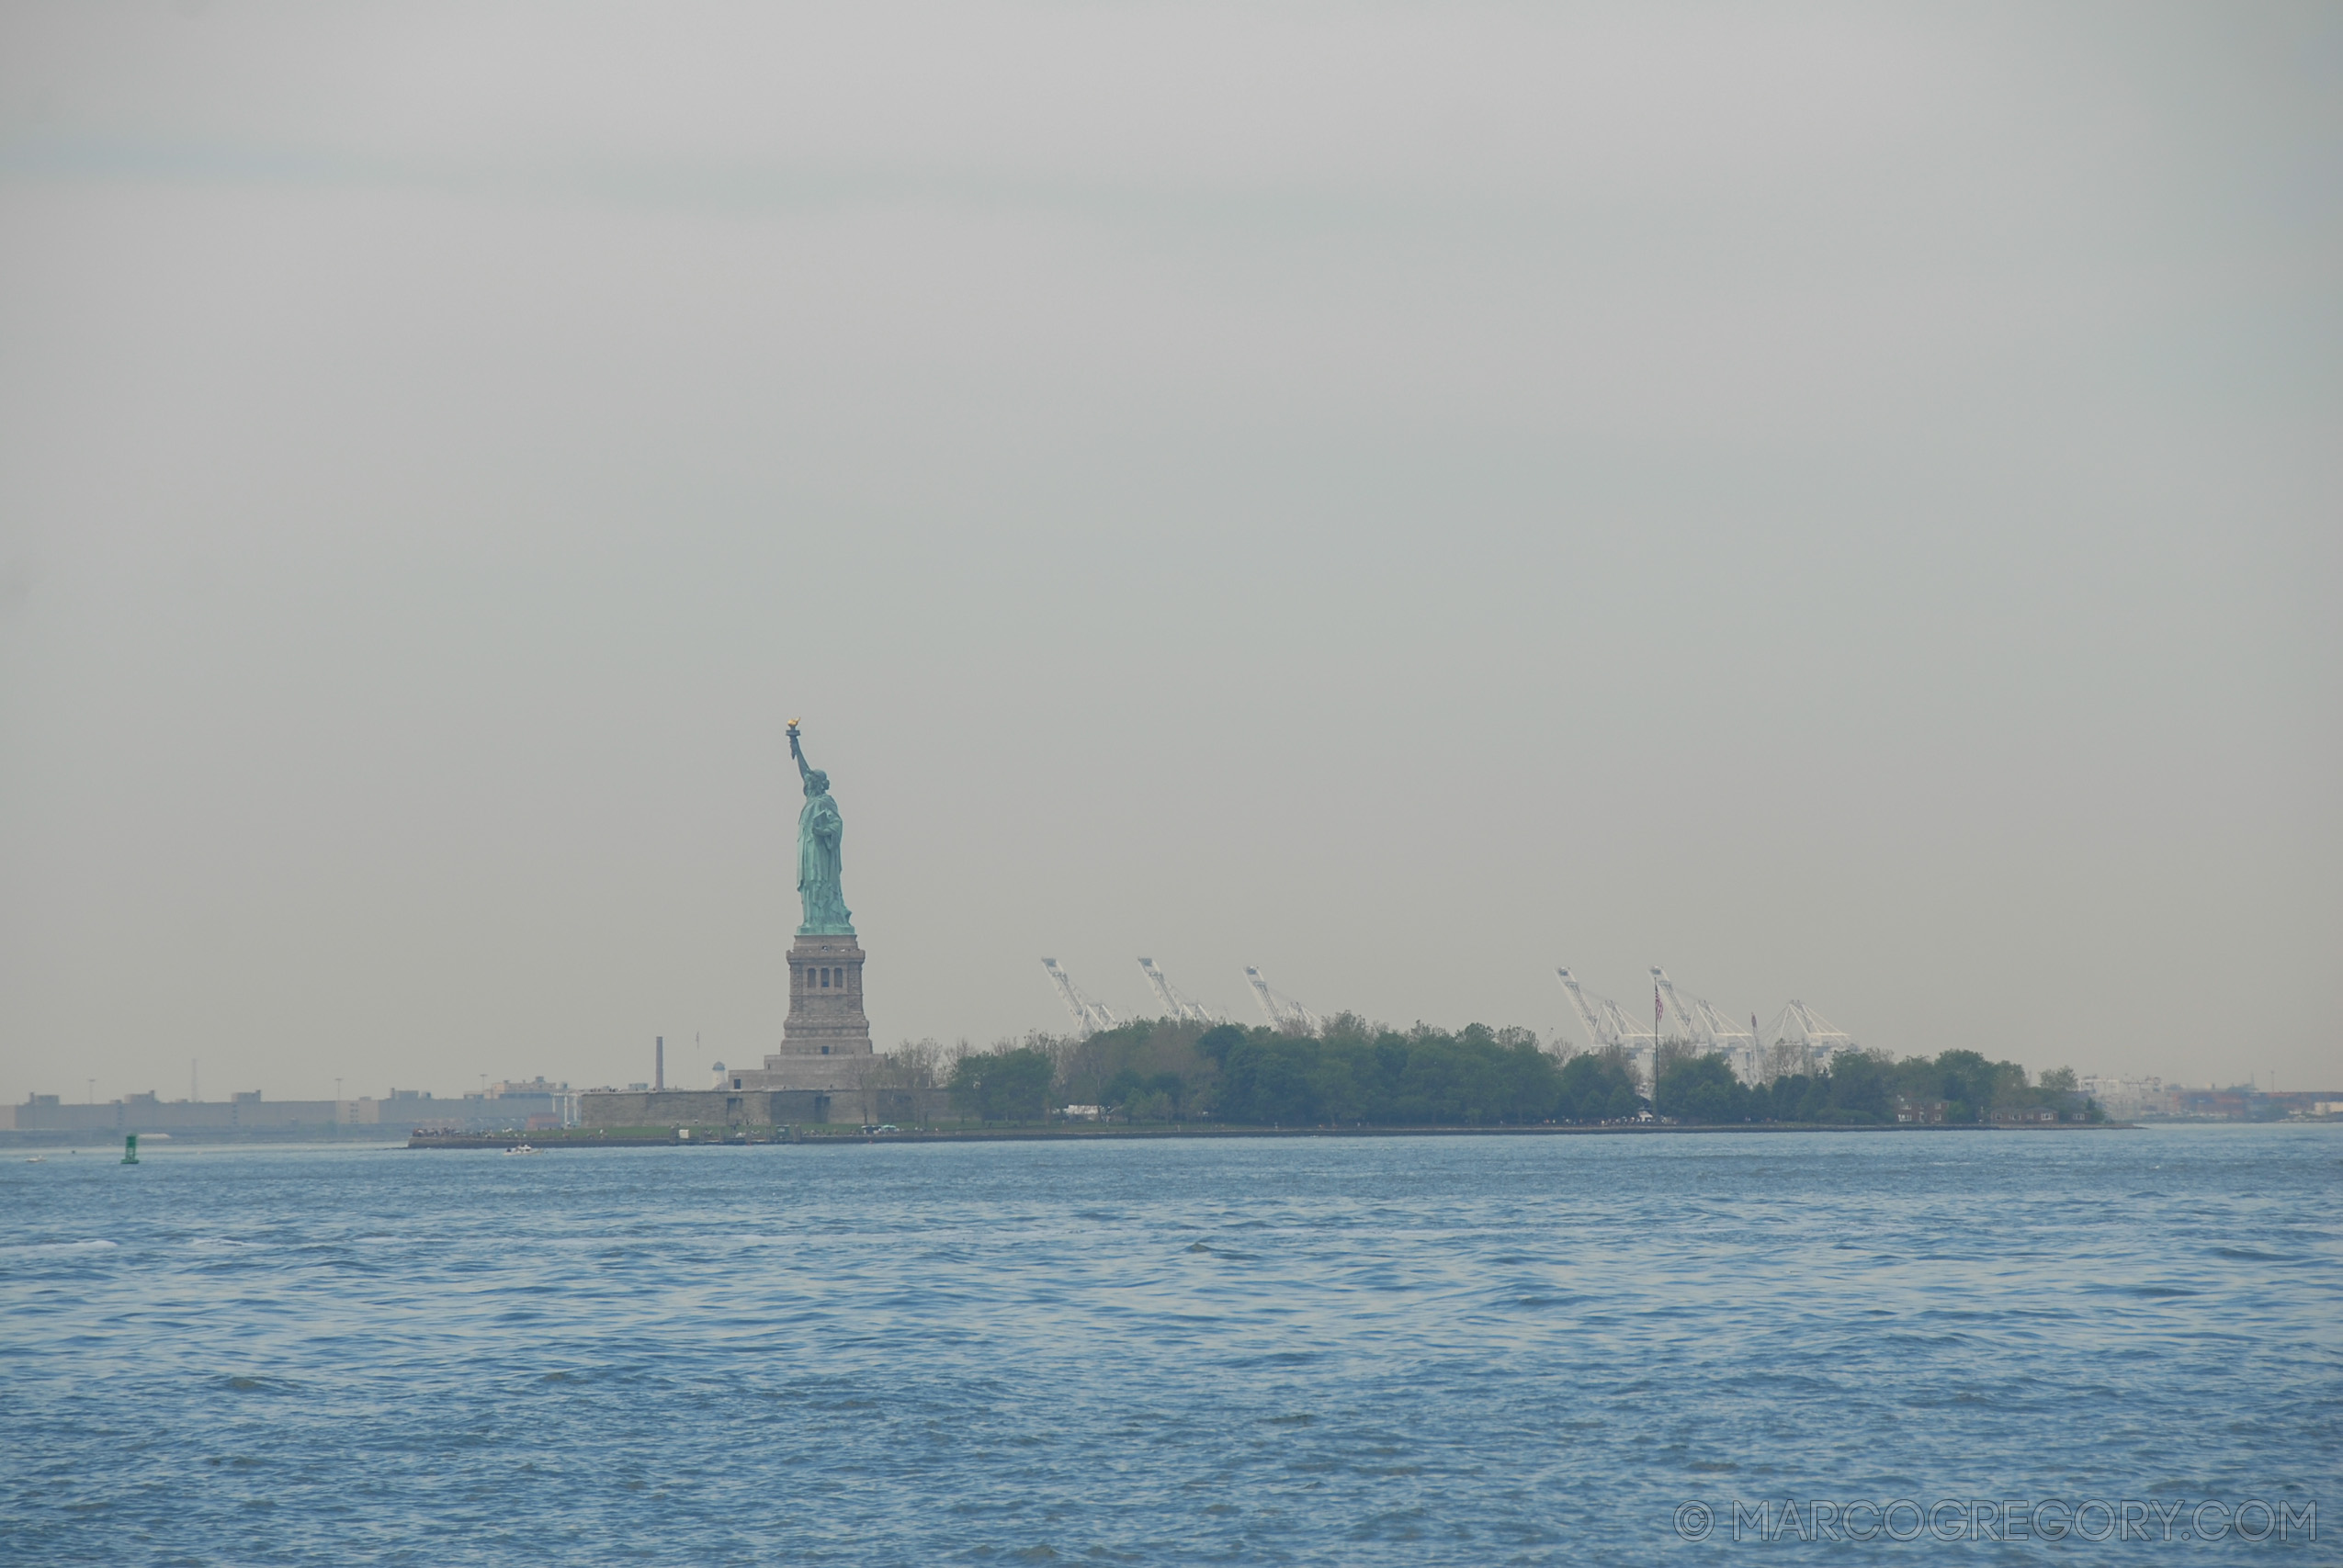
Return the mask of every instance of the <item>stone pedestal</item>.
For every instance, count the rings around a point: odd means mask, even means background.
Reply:
[[[864,953],[854,935],[799,935],[790,953],[790,1005],[780,1051],[765,1056],[763,1069],[730,1074],[735,1087],[751,1089],[843,1091],[861,1089],[875,1055],[863,1000]]]
[[[863,1008],[863,975],[865,953],[853,935],[798,935],[790,953],[791,988],[789,1011],[785,1024],[783,1052],[791,1055],[872,1055],[873,1050],[868,1021]]]

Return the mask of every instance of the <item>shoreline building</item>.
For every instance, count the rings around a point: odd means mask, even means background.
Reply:
[[[0,1133],[55,1137],[82,1132],[113,1136],[131,1133],[221,1140],[410,1134],[420,1128],[470,1131],[534,1131],[574,1124],[578,1097],[564,1084],[539,1078],[493,1083],[485,1091],[442,1099],[422,1090],[390,1089],[384,1096],[331,1100],[266,1100],[260,1090],[233,1092],[227,1100],[163,1100],[155,1091],[134,1092],[106,1102],[71,1102],[55,1094],[32,1094],[21,1104],[0,1107]]]
[[[2172,1117],[2181,1113],[2180,1086],[2168,1085],[2159,1077],[2108,1074],[2091,1074],[2081,1077],[2079,1087],[2085,1095],[2100,1102],[2111,1117],[2123,1121]]]

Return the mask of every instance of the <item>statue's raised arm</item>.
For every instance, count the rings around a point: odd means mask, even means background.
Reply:
[[[811,771],[802,750],[799,734],[799,719],[789,720],[787,728],[791,753],[798,767],[802,782]]]

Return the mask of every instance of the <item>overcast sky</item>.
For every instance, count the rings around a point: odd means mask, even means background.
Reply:
[[[1320,1011],[1576,1032],[1554,965],[1647,1013],[1650,964],[1739,1018],[1800,998],[1870,1045],[2185,1077],[2343,1088],[2343,12],[2330,6],[1556,7],[1442,5],[96,5],[0,10],[0,1095],[243,1089],[295,1098],[541,1074],[583,1085],[643,1079],[663,1033],[674,1082],[773,1050],[785,1015],[798,791],[782,725],[832,773],[878,1042],[1065,1029],[1042,954],[1126,1014],[1144,1009],[1143,953],[1194,995],[1251,1019],[1243,964]]]

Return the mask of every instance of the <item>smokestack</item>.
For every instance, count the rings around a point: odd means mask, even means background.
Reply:
[[[663,1036],[655,1037],[654,1089],[663,1090]]]

